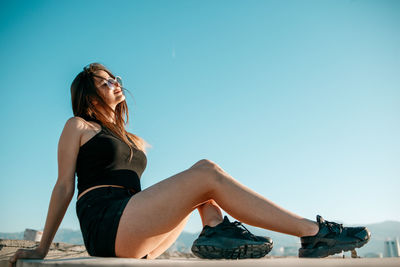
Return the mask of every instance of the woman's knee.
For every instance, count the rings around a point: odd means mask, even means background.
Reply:
[[[212,161],[207,159],[204,159],[197,161],[194,165],[190,167],[190,169],[194,169],[202,171],[206,173],[207,174],[213,174],[217,173],[219,169],[220,169],[218,165]]]
[[[223,175],[221,175],[223,171],[222,170],[217,164],[210,160],[206,159],[202,159],[195,163],[190,169],[201,172],[203,175],[205,177],[212,180],[213,181],[220,181],[223,177]]]
[[[210,160],[206,159],[202,159],[198,161],[191,167],[189,168],[211,168],[211,169],[216,167],[218,165]]]

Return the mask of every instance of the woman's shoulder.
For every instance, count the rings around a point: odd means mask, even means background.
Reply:
[[[102,128],[101,124],[97,121],[93,120],[86,120],[86,119],[79,116],[75,116],[68,119],[66,124],[70,124],[71,128],[72,128],[77,131],[84,135],[88,134],[89,135],[94,132],[96,133],[102,129]]]
[[[75,117],[70,117],[66,122],[64,128],[69,132],[74,132],[79,134],[80,135],[84,134],[89,131],[95,131],[99,129],[100,128],[99,125],[97,125],[90,121],[88,121],[83,118],[78,116],[73,116]]]
[[[88,124],[88,123],[84,118],[77,116],[73,116],[75,117],[71,117],[66,121],[65,126],[66,127],[76,130],[81,130],[87,126]]]
[[[85,128],[85,123],[84,119],[76,116],[74,117],[69,117],[65,123],[63,131],[67,136],[74,136],[80,138],[82,134],[82,133],[86,127]]]
[[[79,140],[79,145],[81,146],[82,145],[101,130],[102,126],[94,122],[85,120],[84,118],[77,116],[73,116],[75,117],[70,117],[66,122],[66,123],[64,127],[64,131],[72,138]]]
[[[71,117],[67,120],[66,125],[68,124],[69,125],[77,129],[82,129],[93,128],[94,121],[90,121],[83,118],[79,116],[73,116],[75,117]],[[96,124],[98,124],[97,121]]]

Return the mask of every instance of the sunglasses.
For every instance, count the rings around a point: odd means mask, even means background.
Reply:
[[[94,77],[101,78],[101,79],[106,81],[106,83],[105,83],[108,87],[110,90],[114,90],[117,84],[122,88],[122,78],[120,76],[116,76],[115,79],[109,78],[110,79],[106,79],[103,77],[95,75],[93,75]]]

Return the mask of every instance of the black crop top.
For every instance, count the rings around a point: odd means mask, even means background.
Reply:
[[[129,162],[130,151],[129,146],[107,128],[103,126],[101,122],[95,119],[90,119],[98,123],[103,129],[81,146],[77,157],[76,172],[78,179],[78,196],[84,191],[89,188],[98,185],[119,185],[130,189],[134,189],[135,193],[141,191],[140,177],[146,168],[147,160],[145,153],[138,149],[133,148],[133,153],[132,160]]]

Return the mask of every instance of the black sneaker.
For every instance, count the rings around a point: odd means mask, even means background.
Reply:
[[[371,234],[366,227],[342,227],[344,225],[333,222],[325,221],[321,216],[317,215],[317,221],[319,225],[319,232],[314,236],[301,237],[301,247],[299,250],[299,257],[304,257],[319,258],[324,257],[345,251],[353,250],[363,246],[369,241]]]
[[[191,249],[194,255],[200,258],[207,259],[235,259],[258,258],[264,257],[268,253],[270,252],[273,246],[272,240],[268,237],[256,236],[250,233],[240,222],[236,221],[232,223],[229,220],[227,216],[225,216],[223,222],[214,227],[205,226],[199,236],[194,242]]]

